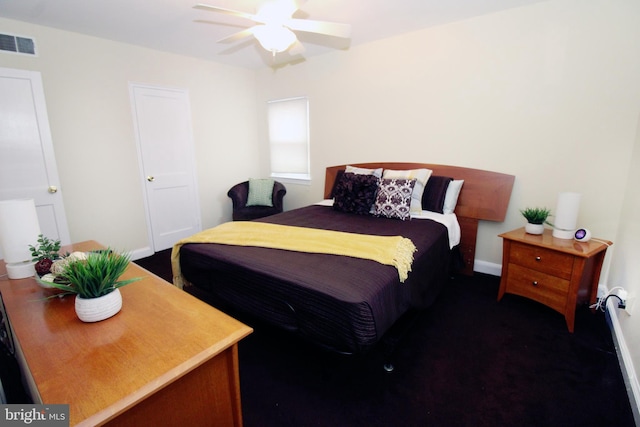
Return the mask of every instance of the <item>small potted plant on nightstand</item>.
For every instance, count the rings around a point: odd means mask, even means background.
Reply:
[[[550,209],[544,208],[526,208],[520,211],[527,221],[527,223],[525,226],[525,231],[530,234],[542,234],[544,230],[544,224],[551,213]]]
[[[81,321],[88,322],[95,322],[106,319],[118,313],[122,306],[122,298],[119,288],[141,279],[135,278],[123,280],[119,280],[120,276],[124,273],[129,264],[130,258],[128,254],[117,253],[108,249],[86,253],[73,253],[67,257],[55,262],[52,268],[53,274],[49,285],[63,291],[62,295],[69,294],[76,294],[75,311]]]

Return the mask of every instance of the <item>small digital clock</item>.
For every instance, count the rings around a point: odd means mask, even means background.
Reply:
[[[575,240],[582,242],[586,242],[590,240],[591,238],[591,233],[588,229],[584,229],[580,228],[582,229],[577,229],[574,235]]]

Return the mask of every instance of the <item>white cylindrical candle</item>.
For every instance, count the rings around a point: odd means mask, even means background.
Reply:
[[[558,195],[558,197],[554,221],[553,220],[554,227],[552,235],[557,238],[564,239],[573,239],[577,225],[577,221],[581,196],[579,193],[571,192],[563,192]]]
[[[7,270],[9,278],[14,279],[28,277],[34,273],[33,264],[31,261],[31,253],[29,249],[29,245],[37,246],[37,241],[40,230],[35,204],[33,199],[22,199],[18,200],[10,200],[0,201],[0,246],[2,250],[2,255],[7,266]]]

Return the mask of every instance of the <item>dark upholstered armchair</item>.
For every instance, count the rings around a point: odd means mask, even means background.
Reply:
[[[283,212],[283,199],[286,193],[286,188],[281,182],[274,181],[272,200],[273,206],[246,206],[249,190],[249,181],[245,181],[234,186],[228,191],[227,195],[232,199],[233,207],[233,221],[243,221],[255,219]]]

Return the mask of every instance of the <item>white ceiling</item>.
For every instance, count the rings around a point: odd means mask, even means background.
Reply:
[[[548,0],[307,0],[293,17],[352,24],[352,37],[348,40],[298,32],[298,37],[306,49],[302,57],[293,57],[286,53],[277,55],[275,59],[252,38],[229,44],[215,43],[220,39],[252,25],[250,21],[236,17],[192,8],[198,2],[251,13],[266,0],[34,0],[0,0],[0,17],[32,23],[113,40],[249,68],[258,68],[291,61],[296,61],[336,49],[341,49],[408,32]]]

